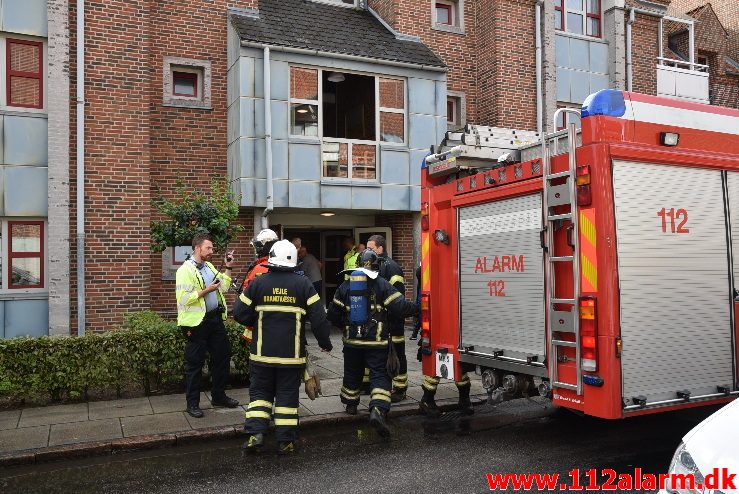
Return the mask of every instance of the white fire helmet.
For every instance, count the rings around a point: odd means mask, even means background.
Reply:
[[[275,243],[269,253],[269,264],[275,266],[291,268],[296,266],[298,257],[297,250],[292,242],[286,240],[282,240]]]
[[[251,243],[258,255],[266,255],[266,253],[261,253],[266,247],[270,247],[272,243],[276,242],[279,238],[273,230],[269,229],[262,229],[257,235],[251,242]]]

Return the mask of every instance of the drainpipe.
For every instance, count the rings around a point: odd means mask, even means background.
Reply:
[[[635,21],[635,12],[633,8],[629,8],[629,17],[626,28],[626,43],[627,47],[626,58],[626,67],[627,91],[632,91],[632,83],[633,79],[632,66],[632,26]]]
[[[266,181],[267,191],[266,198],[267,204],[262,216],[262,228],[268,228],[269,224],[268,216],[274,210],[273,191],[273,176],[271,122],[271,77],[270,54],[270,48],[265,46],[263,52],[263,75],[264,97],[264,116],[265,138],[265,149]]]
[[[84,34],[85,23],[84,12],[84,0],[77,0],[76,4],[77,12],[77,27],[76,31],[77,41],[77,72],[76,76],[77,94],[76,107],[77,111],[76,134],[76,178],[77,182],[76,213],[77,263],[77,298],[78,336],[84,336],[86,326],[85,315],[86,311],[85,302],[85,79]]]
[[[536,59],[536,89],[537,131],[541,134],[543,131],[543,102],[542,79],[542,40],[541,17],[542,8],[544,4],[544,0],[537,0],[535,13],[536,43],[535,59]]]

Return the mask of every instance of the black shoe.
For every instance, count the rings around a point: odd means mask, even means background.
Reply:
[[[235,408],[238,407],[239,403],[238,401],[229,397],[224,395],[223,399],[217,400],[213,400],[211,404],[215,407]]]
[[[186,411],[189,415],[195,418],[202,418],[204,415],[203,411],[196,405],[192,406],[188,406],[187,410]]]
[[[429,392],[431,391],[424,390],[424,394],[419,404],[419,407],[422,413],[430,417],[434,418],[439,417],[441,413],[436,404],[434,399],[435,393]]]
[[[358,406],[355,404],[347,404],[346,407],[346,413],[350,415],[357,415],[358,411]]]
[[[385,412],[376,407],[373,407],[370,413],[370,419],[369,417],[370,424],[377,432],[380,436],[386,439],[390,437],[390,430],[386,423]]]
[[[289,455],[295,453],[296,449],[295,443],[291,441],[292,442],[279,442],[278,447],[278,455],[284,456]]]
[[[391,395],[391,402],[393,403],[397,403],[406,399],[407,398],[405,389],[397,389],[397,388],[392,390]]]
[[[460,399],[458,403],[458,410],[464,415],[473,415],[474,411],[473,407],[469,398],[465,399]]]
[[[246,442],[242,445],[242,449],[246,450],[249,453],[258,453],[264,445],[264,434],[260,433],[250,435]]]

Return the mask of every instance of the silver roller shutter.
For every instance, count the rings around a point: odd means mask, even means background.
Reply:
[[[623,396],[628,405],[635,396],[646,395],[648,403],[675,398],[678,390],[689,390],[692,396],[715,393],[718,385],[731,385],[733,380],[731,310],[722,176],[720,171],[614,161],[613,167],[621,315]],[[663,208],[684,208],[688,213],[688,221],[683,225],[690,233],[672,233],[671,222],[667,219],[666,232],[662,232],[662,219],[657,213]]]
[[[729,207],[731,222],[731,239],[733,255],[733,270],[734,286],[739,289],[739,200],[739,172],[727,172],[727,183],[729,202]]]
[[[539,233],[541,228],[541,195],[536,194],[461,208],[459,212],[461,342],[463,347],[473,346],[476,353],[492,354],[493,350],[503,350],[503,356],[520,359],[536,354],[542,363],[545,355],[544,290],[542,252]],[[498,289],[503,290],[504,296],[490,296],[490,281],[500,282]],[[480,266],[494,272],[480,272]]]

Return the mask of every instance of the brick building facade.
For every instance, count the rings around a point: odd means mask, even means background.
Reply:
[[[362,238],[373,232],[390,234],[392,253],[410,278],[418,259],[418,192],[421,160],[431,145],[439,143],[446,129],[470,123],[529,130],[552,129],[551,117],[558,106],[578,106],[589,93],[608,87],[668,95],[660,78],[668,72],[705,91],[671,95],[736,107],[739,103],[739,13],[734,0],[581,0],[220,0],[187,2],[135,0],[86,0],[85,5],[84,169],[85,173],[85,327],[88,332],[116,328],[125,312],[148,309],[173,312],[175,253],[151,254],[148,229],[157,214],[150,204],[158,192],[171,197],[178,176],[193,190],[206,189],[212,177],[231,177],[242,204],[240,219],[247,229],[235,246],[241,273],[253,257],[247,240],[262,227],[266,201],[266,144],[271,141],[274,169],[274,209],[267,222],[285,235],[303,237],[314,253],[327,259],[326,278],[335,276],[338,239],[347,234]],[[77,242],[83,238],[77,230],[77,77],[76,0],[4,0],[0,24],[3,54],[10,44],[40,47],[41,79],[37,92],[22,58],[1,80],[19,101],[1,101],[3,193],[0,305],[0,336],[77,333]],[[361,113],[341,111],[342,85],[352,88],[376,86],[376,101],[367,95]],[[272,129],[265,131],[264,47],[270,47]],[[280,23],[290,20],[297,30],[307,15],[320,28],[289,39]],[[689,29],[694,29],[696,62],[707,61],[708,73],[690,65]],[[537,88],[537,52],[541,57],[541,86]],[[330,116],[345,126],[325,124]],[[29,251],[17,257],[18,247]]]

